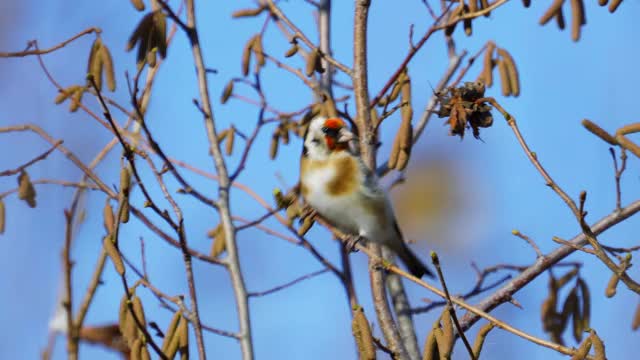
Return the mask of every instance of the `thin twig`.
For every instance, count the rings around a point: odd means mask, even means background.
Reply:
[[[276,17],[284,22],[295,34],[295,36],[302,40],[311,50],[317,47],[312,43],[297,26],[291,22],[289,18],[278,8],[272,0],[267,0],[270,12]],[[348,75],[352,75],[352,70],[347,67],[328,54],[323,53],[321,56],[334,66],[343,72]]]
[[[59,140],[48,149],[48,150],[29,161],[22,165],[14,169],[11,169],[0,172],[0,177],[5,176],[10,176],[21,172],[28,167],[39,161],[46,159],[50,153],[54,151],[58,145],[62,144],[64,140]]]
[[[528,243],[534,250],[536,253],[537,257],[539,257],[543,256],[542,252],[533,239],[517,230],[513,230],[512,233],[515,236],[522,239]]]
[[[451,297],[448,290],[441,267],[439,259],[436,253],[432,250],[431,255],[432,262],[436,270],[444,292],[448,307],[450,315],[456,327],[457,331],[463,342],[468,352],[471,359],[474,360],[476,359],[474,352],[463,331],[458,320],[455,310],[452,303]]]
[[[271,294],[285,289],[305,280],[310,279],[314,277],[325,273],[329,271],[329,268],[319,270],[301,276],[293,280],[283,284],[264,291],[254,292],[249,292],[248,295],[250,297],[259,297]]]
[[[16,52],[0,52],[0,58],[17,57],[23,57],[31,55],[42,55],[50,53],[60,49],[79,38],[85,35],[93,33],[99,33],[102,31],[96,27],[91,27],[60,43],[50,48],[41,50],[39,49],[29,50],[30,48],[35,46],[36,42],[33,40],[28,42],[27,50]]]

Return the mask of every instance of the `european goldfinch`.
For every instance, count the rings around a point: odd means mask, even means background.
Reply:
[[[304,199],[325,219],[333,226],[345,234],[359,236],[386,246],[395,252],[413,275],[419,278],[426,274],[433,277],[433,275],[405,243],[395,218],[393,210],[384,190],[379,186],[376,176],[367,168],[359,157],[349,148],[349,141],[355,138],[342,119],[317,117],[310,122],[304,142],[300,168],[300,190]]]

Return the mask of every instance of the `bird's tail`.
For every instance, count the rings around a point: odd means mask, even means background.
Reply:
[[[434,276],[433,272],[426,267],[424,263],[420,260],[404,241],[398,241],[394,243],[394,249],[393,249],[412,275],[418,278],[420,278],[425,275],[433,278]]]

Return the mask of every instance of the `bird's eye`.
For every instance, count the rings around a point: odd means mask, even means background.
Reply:
[[[330,136],[334,137],[338,135],[339,129],[327,127],[326,126],[321,128],[322,132],[327,135]]]
[[[314,144],[318,144],[320,143],[320,139],[316,138],[312,138],[311,142]]]

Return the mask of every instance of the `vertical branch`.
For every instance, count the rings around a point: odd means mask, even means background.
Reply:
[[[64,247],[62,252],[64,272],[65,295],[63,305],[66,310],[67,324],[67,343],[68,359],[73,360],[78,358],[78,331],[73,320],[72,291],[72,268],[73,264],[70,257],[70,251],[72,239],[73,217],[72,212],[65,210],[64,214],[66,222]]]
[[[194,0],[187,0],[187,33],[191,46],[195,64],[202,108],[204,113],[205,126],[216,171],[219,178],[219,190],[218,209],[226,240],[226,247],[228,255],[228,269],[234,291],[239,323],[239,335],[242,355],[244,360],[250,360],[254,358],[250,323],[247,292],[240,266],[238,250],[236,244],[236,232],[231,217],[229,205],[229,190],[230,184],[229,177],[215,129],[215,122],[208,89],[206,70],[200,45],[196,25]]]
[[[332,56],[331,47],[331,28],[330,24],[331,18],[331,0],[320,0],[318,7],[318,25],[320,40],[320,49],[322,53],[327,55]],[[320,85],[321,89],[327,92],[328,96],[333,97],[332,87],[333,71],[333,66],[323,56],[322,61],[322,66],[325,70],[320,79]]]
[[[390,297],[394,312],[396,317],[399,333],[410,359],[417,360],[421,358],[420,351],[416,335],[415,328],[412,316],[410,303],[400,276],[394,273],[386,274],[386,284]],[[387,248],[383,248],[382,252],[384,259],[393,259],[395,255]]]
[[[368,12],[370,4],[370,0],[355,0],[354,30],[354,65],[352,79],[357,113],[356,122],[360,139],[360,149],[363,161],[371,169],[375,169],[375,143],[376,139],[375,126],[371,121],[369,106],[369,95],[367,73],[367,30]],[[378,260],[381,256],[381,245],[369,241],[369,248],[374,256],[370,257],[370,278],[372,294],[377,317],[388,346],[399,358],[407,358],[399,333],[394,323],[385,291],[383,270],[378,265]]]

